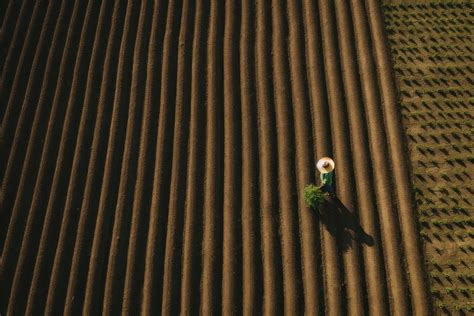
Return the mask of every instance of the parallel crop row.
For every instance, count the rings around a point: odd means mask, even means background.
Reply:
[[[474,255],[473,240],[474,215],[472,211],[474,192],[471,187],[474,176],[474,158],[472,150],[474,143],[472,119],[474,83],[472,79],[472,50],[473,44],[472,3],[460,1],[456,3],[439,3],[411,5],[402,4],[386,5],[384,10],[400,92],[402,115],[407,134],[413,171],[413,179],[420,224],[420,233],[425,243],[426,258],[431,258],[427,263],[430,272],[431,290],[439,313],[471,313],[474,280],[471,273]]]

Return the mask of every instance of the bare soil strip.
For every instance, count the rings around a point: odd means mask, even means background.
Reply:
[[[193,34],[192,47],[191,90],[189,139],[187,143],[188,149],[186,184],[186,192],[184,212],[184,226],[183,237],[180,298],[180,309],[184,314],[195,313],[199,312],[200,274],[202,270],[200,262],[201,244],[194,241],[202,237],[202,202],[203,198],[202,181],[204,171],[201,166],[204,162],[203,155],[204,142],[205,142],[202,122],[205,118],[205,113],[201,106],[205,99],[204,93],[198,93],[204,89],[205,83],[202,79],[202,74],[205,70],[205,43],[204,39],[206,31],[205,22],[207,15],[207,9],[202,2],[198,2],[195,9],[194,30]],[[154,252],[153,243],[149,249]],[[156,305],[150,300],[150,306]],[[162,261],[157,256],[156,261]]]
[[[29,206],[32,202],[38,169],[45,166],[39,163],[46,155],[50,154],[49,150],[54,151],[59,138],[58,130],[54,128],[55,124],[61,124],[64,119],[64,107],[62,102],[67,101],[67,96],[70,91],[65,82],[71,78],[72,69],[65,66],[70,63],[74,64],[75,54],[69,49],[71,45],[78,44],[79,36],[84,16],[80,16],[85,10],[76,4],[69,23],[64,19],[59,21],[67,24],[61,26],[67,31],[58,32],[56,38],[59,42],[60,35],[64,35],[61,39],[65,42],[63,46],[59,45],[57,52],[54,48],[49,52],[57,53],[49,55],[47,70],[53,71],[53,65],[60,70],[55,72],[56,76],[48,77],[42,87],[49,91],[48,97],[41,98],[36,112],[30,137],[27,142],[27,147],[25,161],[21,173],[9,175],[13,178],[19,178],[17,192],[9,192],[7,187],[2,195],[3,199],[1,205],[11,212],[11,216],[2,254],[2,260],[13,261],[13,265],[2,265],[0,273],[1,283],[6,285],[7,290],[2,297],[2,305],[7,305],[10,294],[18,258],[20,254],[22,240],[15,239],[15,235],[23,235],[27,222]],[[42,109],[46,110],[51,108],[48,116],[50,120],[47,125],[42,119]],[[44,190],[43,195],[47,200],[49,184],[38,188]],[[63,52],[59,68],[55,59],[61,50]],[[44,159],[43,163],[48,164],[51,169],[52,160]],[[10,165],[17,164],[10,155],[9,160]],[[40,139],[37,138],[39,130],[43,132]],[[40,142],[44,143],[44,147],[40,147]],[[6,181],[5,186],[8,182],[9,178],[5,177]],[[58,31],[61,24],[57,24]],[[51,88],[54,83],[55,89]],[[64,50],[59,49],[64,46]]]
[[[2,247],[0,309],[1,314],[177,314],[317,314],[340,315],[429,314],[430,308],[415,223],[400,119],[378,1],[353,0],[322,1],[210,1],[174,0],[150,2],[116,1],[93,2],[25,1],[19,6],[9,1],[1,26],[1,52],[2,129],[5,153],[0,201],[3,231],[0,237]],[[302,190],[307,184],[320,182],[314,163],[322,156],[333,156],[336,162],[337,198],[324,203],[317,210],[306,207]]]
[[[33,15],[31,18],[30,25],[18,58],[19,58],[14,74],[3,71],[0,80],[0,121],[2,121],[2,134],[6,142],[4,146],[11,146],[12,137],[15,133],[15,129],[18,121],[18,117],[22,109],[21,104],[25,95],[25,91],[29,85],[29,77],[32,72],[38,68],[38,64],[42,61],[44,65],[44,57],[40,58],[42,51],[41,47],[47,47],[47,43],[53,32],[47,28],[50,27],[51,16],[56,14],[58,9],[58,5],[54,3],[50,3],[47,7],[46,14],[43,10],[43,6],[39,0],[34,9]],[[2,176],[5,168],[2,166],[0,175]],[[32,67],[33,59],[35,67]],[[18,55],[18,50],[14,52]]]
[[[409,176],[410,169],[406,155],[406,145],[403,138],[404,133],[399,110],[397,106],[397,98],[391,61],[388,44],[383,27],[383,19],[379,3],[373,0],[369,0],[367,4],[367,11],[371,22],[370,26],[375,53],[375,61],[380,82],[381,97],[385,118],[385,124],[392,165],[392,175],[398,203],[400,226],[405,254],[411,254],[406,256],[409,281],[414,304],[413,309],[419,315],[427,314],[430,310],[427,288],[418,231],[413,206],[414,196],[409,185],[410,181]]]
[[[0,133],[2,140],[2,144],[3,148],[10,148],[10,152],[7,157],[6,152],[0,159],[2,165],[0,171],[1,178],[5,181],[5,178],[9,178],[12,172],[12,168],[16,166],[17,170],[21,170],[22,161],[18,161],[14,164],[12,163],[8,164],[9,157],[19,150],[23,150],[23,155],[26,148],[18,145],[22,136],[28,133],[26,130],[30,127],[36,111],[35,103],[41,89],[38,89],[37,81],[44,77],[45,54],[48,54],[49,44],[51,40],[57,14],[53,13],[59,8],[50,5],[44,22],[41,28],[41,33],[35,53],[34,59],[31,67],[30,76],[27,81],[25,92],[21,97],[13,97],[16,93],[11,93],[5,106],[7,107]],[[0,249],[3,249],[3,244],[6,232],[6,228],[0,231]],[[7,191],[5,186],[0,195],[0,201],[6,202]],[[10,120],[11,113],[15,111],[20,113],[18,119],[14,119]],[[0,216],[3,216],[11,212],[2,212]],[[7,218],[0,217],[3,220],[7,220]]]
[[[121,175],[128,176],[127,167],[127,155],[130,146],[126,146],[126,140],[131,138],[126,136],[127,126],[131,119],[126,115],[130,94],[130,76],[134,44],[136,37],[132,36],[136,30],[136,25],[138,18],[138,5],[128,2],[123,33],[121,42],[117,73],[115,84],[115,93],[113,101],[113,109],[108,138],[103,180],[100,189],[100,198],[97,213],[97,221],[95,227],[89,264],[83,310],[85,314],[97,313],[101,311],[105,293],[106,269],[108,262],[108,250],[112,248],[112,231],[114,224],[113,218],[115,214],[107,211],[113,205],[118,207],[119,203],[116,199],[123,197],[117,193],[123,193]],[[47,306],[54,306],[50,300],[52,292],[48,296]]]
[[[293,112],[295,135],[295,139],[300,140],[295,143],[296,158],[296,181],[298,188],[309,183],[314,183],[315,179],[314,174],[314,165],[312,157],[314,157],[312,134],[311,128],[312,118],[310,108],[305,107],[309,99],[305,78],[297,75],[304,72],[305,65],[304,47],[303,36],[304,38],[303,23],[288,23],[289,31],[289,59],[292,101],[294,105]],[[321,300],[318,294],[318,287],[322,282],[321,278],[318,272],[319,265],[321,261],[319,247],[319,243],[317,243],[317,236],[319,236],[319,227],[314,219],[315,215],[305,204],[301,190],[298,194],[299,224],[301,233],[300,237],[301,249],[301,260],[302,278],[304,293],[305,310],[308,314],[313,311],[321,311]],[[294,2],[287,2],[288,21],[302,21],[302,10],[301,5]]]
[[[76,136],[80,120],[74,119],[81,116],[82,109],[86,75],[88,71],[91,59],[91,46],[87,44],[95,37],[97,21],[98,8],[89,2],[86,10],[79,43],[78,51],[75,61],[69,96],[65,95],[64,99],[67,104],[64,116],[57,119],[61,134],[53,134],[51,127],[47,129],[46,140],[41,157],[41,161],[30,207],[24,234],[31,237],[23,240],[14,278],[10,300],[10,305],[14,305],[20,299],[20,303],[17,309],[22,312],[26,301],[23,297],[17,298],[21,289],[28,285],[32,276],[32,269],[25,270],[36,255],[41,234],[41,226],[37,222],[48,224],[52,221],[57,223],[60,216],[53,214],[64,201],[66,185],[71,168],[72,152],[68,149],[75,146]],[[59,139],[56,162],[52,157],[57,147],[57,139]],[[49,199],[44,199],[48,194],[50,188]],[[60,99],[57,103],[64,101]],[[51,161],[50,165],[46,161]]]
[[[262,240],[263,282],[263,312],[267,314],[274,314],[283,309],[282,270],[282,264],[279,260],[281,253],[278,237],[278,203],[277,192],[278,184],[276,174],[276,163],[274,159],[277,155],[276,150],[275,114],[271,106],[273,102],[271,91],[271,77],[269,39],[270,29],[268,13],[270,9],[269,3],[264,1],[258,1],[256,10],[257,30],[255,50],[256,60],[256,66],[257,110],[259,149],[259,156],[260,174],[259,178],[261,225],[260,232]]]
[[[5,30],[3,34],[11,37],[5,39],[6,41],[2,47],[0,58],[1,66],[1,75],[0,79],[1,87],[1,91],[8,95],[11,90],[11,86],[15,77],[15,73],[21,68],[18,62],[21,55],[20,53],[23,47],[28,45],[27,34],[30,34],[35,31],[29,28],[37,28],[34,22],[38,19],[42,9],[45,7],[45,3],[41,1],[33,2],[22,2],[20,10],[17,14],[15,21],[10,21],[8,30]],[[4,109],[0,112],[4,114]],[[0,118],[4,118],[2,114]]]
[[[258,156],[258,126],[255,103],[256,103],[255,70],[255,58],[253,53],[255,36],[254,31],[255,24],[253,11],[254,5],[251,0],[244,0],[241,6],[241,23],[239,47],[240,57],[239,64],[240,70],[241,134],[242,183],[241,196],[242,254],[242,281],[243,285],[242,302],[242,312],[246,314],[258,313],[260,303],[262,299],[263,282],[262,277],[262,258],[259,248],[254,246],[261,243],[260,229],[259,198],[258,177],[259,173]]]
[[[235,10],[240,10],[239,3],[225,2],[224,48],[223,62],[226,67],[223,75],[224,93],[224,188],[223,196],[228,197],[223,200],[223,254],[222,277],[222,315],[242,314],[242,271],[242,237],[240,221],[241,185],[241,149],[240,136],[241,126],[240,109],[239,62],[239,47],[238,43],[239,33],[238,15],[234,14]]]
[[[352,220],[357,221],[354,205],[356,205],[353,173],[347,116],[347,111],[344,106],[343,82],[341,74],[342,67],[346,64],[340,62],[339,49],[344,53],[345,44],[350,36],[347,19],[344,8],[341,4],[326,2],[321,5],[321,17],[325,22],[322,26],[323,41],[325,46],[325,60],[326,78],[331,121],[333,131],[334,157],[338,162],[338,169],[337,173],[343,176],[346,185],[337,187],[337,196],[350,213],[349,216],[354,216]],[[343,253],[343,265],[346,283],[347,311],[343,310],[354,315],[363,313],[364,305],[362,293],[364,292],[360,267],[360,251],[359,244],[355,240],[356,231],[350,232],[343,229],[338,229],[338,233],[342,242],[341,249]],[[342,225],[350,227],[350,223],[343,218],[337,218]],[[353,95],[346,93],[347,102],[353,99]],[[349,71],[344,69],[344,75]],[[338,44],[338,37],[342,44]],[[342,54],[342,58],[346,57]]]
[[[346,106],[348,114],[351,139],[355,178],[359,203],[359,213],[362,229],[367,229],[368,234],[372,236],[372,247],[364,247],[364,262],[366,274],[368,291],[368,306],[371,313],[375,315],[387,314],[386,303],[387,305],[386,284],[382,281],[384,271],[383,260],[380,248],[380,237],[376,227],[379,223],[375,209],[375,202],[373,194],[364,194],[373,191],[371,165],[366,122],[358,79],[356,74],[360,73],[363,81],[367,80],[364,75],[367,68],[366,62],[371,59],[366,57],[370,52],[361,53],[361,72],[356,62],[357,58],[354,45],[356,36],[359,36],[357,44],[366,42],[367,34],[359,37],[360,30],[351,30],[350,26],[351,20],[348,12],[351,8],[344,5],[344,1],[336,1],[336,7],[342,18],[339,22],[339,34],[344,34],[340,40],[342,71],[347,102]],[[357,13],[363,13],[353,6],[354,14],[353,19],[354,25],[358,20]],[[365,86],[371,85],[371,91],[375,91],[375,83],[371,82]]]

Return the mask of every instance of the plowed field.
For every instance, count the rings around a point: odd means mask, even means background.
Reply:
[[[414,208],[410,175],[390,56],[378,0],[295,1],[79,1],[10,1],[0,16],[0,89],[1,151],[0,312],[7,315],[70,314],[210,314],[294,314],[363,315],[409,314],[428,315],[431,311]],[[315,210],[305,207],[302,188],[319,179],[314,163],[322,156],[332,156],[336,163],[337,198]]]

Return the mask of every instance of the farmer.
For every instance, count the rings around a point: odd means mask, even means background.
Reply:
[[[334,182],[334,174],[335,164],[333,160],[331,158],[327,157],[322,157],[317,163],[317,168],[320,172],[321,186],[322,191],[328,193],[331,197],[335,197]]]

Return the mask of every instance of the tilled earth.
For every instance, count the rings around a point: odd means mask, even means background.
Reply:
[[[378,0],[229,1],[38,1],[10,1],[1,15],[0,45],[0,110],[2,148],[0,214],[1,279],[0,312],[10,315],[65,314],[191,314],[277,314],[365,314],[430,314],[430,304],[414,209],[410,176],[389,51]],[[314,163],[322,156],[332,156],[336,163],[337,198],[315,210],[306,207],[302,193],[306,184],[318,182]]]

